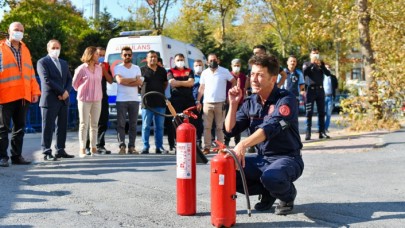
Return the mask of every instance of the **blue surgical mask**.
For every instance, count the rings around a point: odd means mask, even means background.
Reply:
[[[105,59],[105,57],[99,57],[98,61],[99,63],[103,63]]]
[[[19,31],[16,31],[12,33],[11,36],[13,40],[17,41],[21,41],[23,38],[24,33]]]

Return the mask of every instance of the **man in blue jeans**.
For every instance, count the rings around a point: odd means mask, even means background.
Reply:
[[[333,107],[333,103],[334,99],[336,96],[336,90],[338,86],[338,82],[336,76],[331,74],[330,76],[326,75],[325,74],[323,83],[325,94],[325,112],[326,116],[325,125],[325,132],[329,132],[328,128],[329,128]],[[325,64],[326,70],[327,68],[330,72],[330,66],[327,64]]]
[[[146,60],[148,65],[141,67],[142,77],[144,77],[144,81],[142,87],[141,92],[142,98],[147,92],[155,91],[164,94],[166,88],[168,84],[167,76],[167,72],[164,68],[157,65],[158,59],[158,54],[152,50],[148,52]],[[142,132],[143,148],[141,154],[148,154],[150,146],[149,144],[150,128],[152,121],[154,125],[156,152],[157,154],[168,153],[163,147],[163,137],[164,123],[165,117],[157,114],[145,108],[145,104],[142,104]],[[156,112],[164,114],[166,109],[165,102],[162,98],[157,96],[152,95],[146,98],[147,105],[152,108]]]

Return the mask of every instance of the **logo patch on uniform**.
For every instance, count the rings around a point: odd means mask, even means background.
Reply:
[[[274,103],[272,106],[271,104],[268,111],[268,115],[270,115],[274,112],[275,108],[275,107]]]
[[[289,116],[291,112],[291,111],[288,105],[283,105],[279,107],[279,111],[280,115],[285,116]]]

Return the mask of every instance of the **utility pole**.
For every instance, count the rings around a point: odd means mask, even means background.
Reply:
[[[94,19],[98,19],[99,18],[100,10],[100,0],[93,0],[93,17]]]

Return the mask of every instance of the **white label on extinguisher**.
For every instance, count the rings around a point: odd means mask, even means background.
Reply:
[[[219,177],[219,185],[224,185],[225,183],[224,184],[225,180],[225,175],[224,174],[220,174]]]
[[[180,179],[191,179],[192,175],[192,143],[177,142],[176,146],[176,150],[177,170],[177,178]]]

